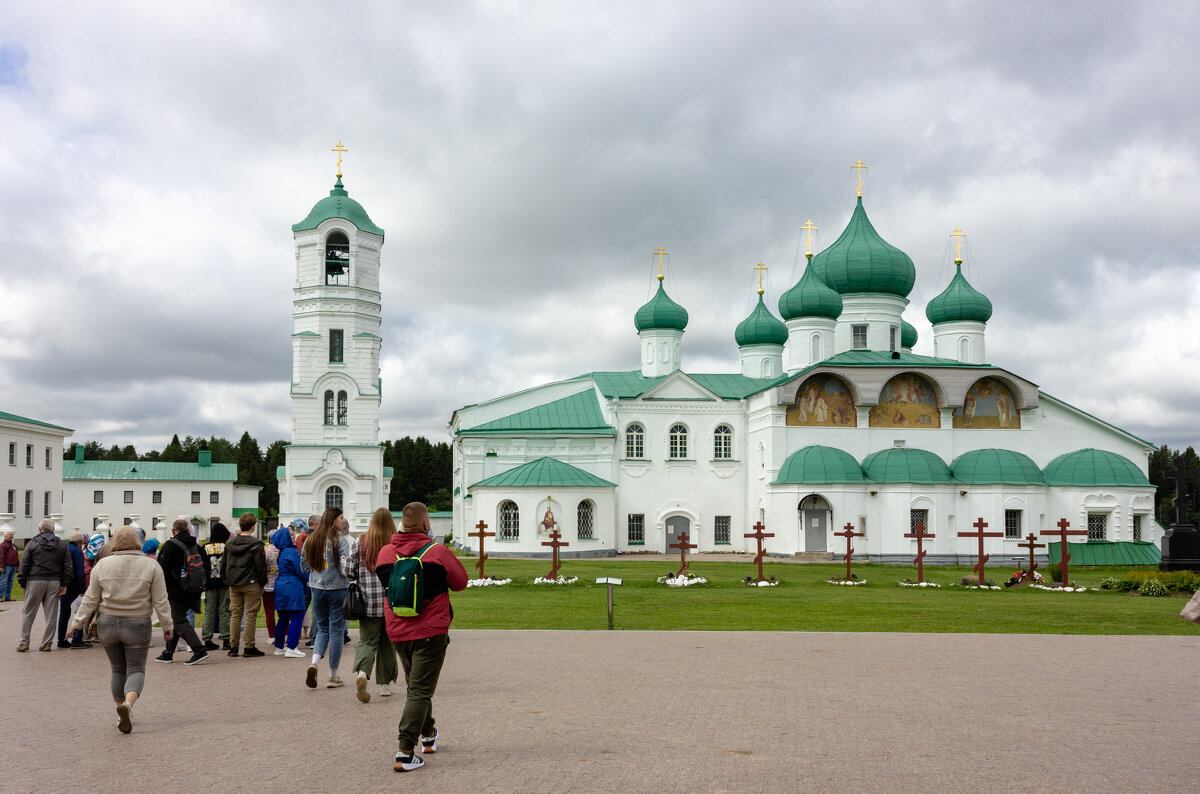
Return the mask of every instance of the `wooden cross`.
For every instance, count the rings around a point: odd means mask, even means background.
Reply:
[[[676,574],[677,577],[682,575],[687,571],[689,564],[686,559],[686,553],[688,549],[698,548],[698,544],[689,543],[689,537],[688,533],[684,532],[679,534],[677,543],[668,545],[669,548],[680,550],[681,566]]]
[[[853,537],[865,536],[865,533],[854,531],[853,524],[847,523],[842,532],[834,532],[833,535],[846,537],[846,543],[847,549],[843,559],[846,563],[846,575],[845,580],[850,582],[851,576],[851,560],[854,550],[851,545]]]
[[[338,153],[337,172],[337,178],[341,178],[343,176],[341,171],[342,157],[342,153],[350,151],[347,148],[343,147],[342,143],[339,139],[338,145],[330,150]]]
[[[479,558],[475,566],[477,568],[480,580],[484,578],[484,565],[488,557],[484,549],[484,539],[487,537],[494,537],[496,533],[492,532],[486,532],[488,525],[481,519],[477,525],[477,531],[467,533],[469,537],[475,537],[479,538]]]
[[[980,517],[972,526],[976,527],[976,532],[957,532],[958,537],[970,537],[978,539],[978,562],[972,569],[978,571],[978,583],[983,586],[985,579],[985,566],[991,555],[984,554],[984,539],[990,537],[1003,537],[1003,532],[994,532],[988,533],[983,530],[989,525]]]
[[[862,171],[867,169],[867,167],[861,159],[857,159],[851,167],[858,170],[858,181],[857,196],[862,197],[862,188],[863,184],[862,177]]]
[[[918,582],[923,582],[923,559],[927,552],[923,548],[923,539],[928,538],[934,539],[935,535],[926,533],[924,523],[920,521],[913,527],[913,531],[904,535],[907,538],[915,538],[917,541],[917,547],[918,551],[915,563],[918,569]]]
[[[1035,542],[1037,538],[1036,534],[1030,533],[1026,538],[1027,543],[1017,543],[1018,547],[1029,549],[1029,564],[1026,571],[1026,577],[1031,582],[1035,581],[1033,577],[1037,565],[1035,559],[1035,549],[1040,548],[1044,548],[1047,544],[1040,544]]]
[[[812,247],[813,233],[819,229],[810,219],[801,227],[802,231],[806,232],[807,237],[806,244],[806,258],[811,258],[812,254]]]
[[[561,535],[556,525],[554,529],[549,536],[551,540],[547,542],[542,542],[541,545],[552,547],[552,568],[549,574],[546,578],[551,579],[555,579],[560,568],[559,553],[559,547],[569,546],[569,543],[560,541]]]
[[[768,268],[760,261],[753,269],[757,272],[758,290],[758,294],[764,294],[763,283],[763,278]]]
[[[1070,522],[1063,518],[1057,523],[1058,530],[1048,530],[1040,535],[1058,535],[1061,548],[1061,560],[1063,580],[1063,587],[1069,586],[1068,571],[1068,564],[1070,557],[1068,546],[1068,536],[1087,535],[1087,529],[1069,530]]]
[[[764,533],[765,526],[760,521],[755,524],[753,533],[745,533],[743,537],[750,538],[755,538],[757,545],[757,553],[754,560],[757,565],[758,573],[758,581],[764,581],[764,576],[762,566],[762,561],[765,555],[765,551],[763,543],[763,539],[769,537],[775,537],[774,533]]]

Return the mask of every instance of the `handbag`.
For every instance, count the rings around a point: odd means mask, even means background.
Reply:
[[[1193,623],[1200,624],[1200,590],[1198,590],[1184,607],[1180,613],[1180,617]]]
[[[357,582],[351,582],[348,588],[344,599],[343,608],[343,614],[346,619],[353,620],[360,620],[366,617],[366,604],[360,588]]]

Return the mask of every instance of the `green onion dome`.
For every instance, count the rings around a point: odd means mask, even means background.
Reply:
[[[949,483],[954,481],[950,469],[943,460],[934,453],[927,450],[906,447],[884,449],[871,454],[862,462],[862,467],[870,480],[880,483]]]
[[[638,332],[649,330],[684,330],[688,322],[688,314],[686,310],[668,297],[664,289],[661,276],[656,294],[635,313],[634,323]]]
[[[836,319],[840,316],[843,306],[842,298],[838,293],[820,280],[814,273],[811,261],[798,283],[780,297],[777,307],[785,321],[805,317],[824,317]]]
[[[789,456],[782,465],[776,480],[771,484],[809,484],[860,483],[864,481],[863,470],[855,459],[844,450],[820,445],[812,445],[803,448]]]
[[[328,197],[321,199],[313,208],[305,219],[292,226],[293,232],[314,229],[322,222],[331,218],[339,218],[347,220],[361,231],[384,236],[384,230],[374,224],[361,204],[349,197],[339,176]]]
[[[1041,471],[1029,456],[1007,449],[990,448],[971,451],[959,456],[951,465],[951,469],[956,479],[962,483],[979,484],[1041,485],[1045,482]]]
[[[901,322],[901,347],[907,349],[912,349],[915,345],[918,339],[918,334],[917,330],[913,325],[902,319]]]
[[[1042,470],[1047,484],[1065,486],[1133,486],[1150,487],[1150,482],[1137,466],[1127,458],[1112,452],[1088,448],[1058,456]]]
[[[926,317],[935,325],[946,322],[965,321],[987,322],[992,313],[992,305],[989,299],[972,287],[963,276],[960,262],[956,262],[956,273],[949,285],[943,292],[929,302],[926,307]]]
[[[749,316],[736,327],[734,336],[736,344],[740,347],[752,345],[782,345],[786,343],[788,338],[788,332],[784,323],[774,316],[764,304],[763,295],[760,291],[756,306]]]
[[[916,275],[914,263],[905,253],[883,240],[873,227],[866,215],[860,196],[848,225],[836,241],[813,258],[811,265],[816,277],[842,295],[858,293],[881,293],[907,297],[915,282]]]

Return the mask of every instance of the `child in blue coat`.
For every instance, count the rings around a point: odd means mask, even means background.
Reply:
[[[275,581],[275,608],[278,618],[274,642],[276,650],[274,655],[292,658],[306,658],[307,654],[298,649],[302,621],[306,608],[304,593],[309,574],[302,571],[300,555],[295,545],[290,527],[280,527],[270,537],[272,545],[279,550],[278,563],[278,574]],[[285,639],[287,647],[285,652],[284,647]]]

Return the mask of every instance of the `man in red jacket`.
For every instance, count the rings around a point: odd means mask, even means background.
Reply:
[[[386,631],[399,656],[406,678],[407,698],[398,729],[399,750],[395,757],[394,770],[400,772],[420,769],[425,761],[414,752],[419,743],[422,753],[435,753],[438,736],[432,712],[432,700],[449,641],[448,633],[453,614],[448,592],[465,590],[468,575],[458,558],[444,546],[435,543],[423,556],[422,562],[426,577],[425,592],[426,603],[418,616],[400,618],[389,608],[385,609]],[[424,504],[413,502],[403,508],[400,532],[394,535],[390,544],[382,549],[377,560],[376,571],[386,592],[393,567],[398,558],[415,556],[428,544],[432,543],[428,511]]]

